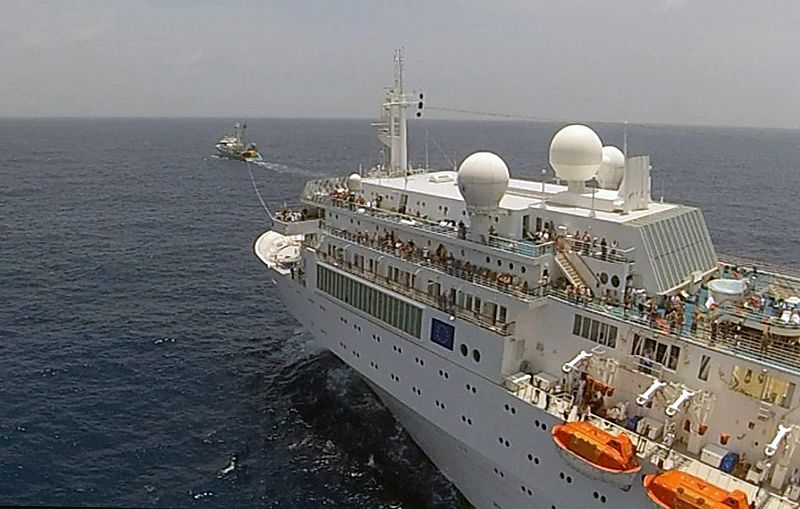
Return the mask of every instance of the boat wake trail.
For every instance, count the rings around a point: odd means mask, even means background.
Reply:
[[[251,163],[255,166],[261,167],[277,173],[285,174],[289,174],[306,177],[320,178],[326,176],[326,174],[302,168],[287,165],[280,163],[264,161],[260,161]]]

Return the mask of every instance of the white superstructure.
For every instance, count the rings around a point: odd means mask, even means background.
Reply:
[[[800,458],[794,453],[800,437],[800,393],[795,389],[800,375],[800,278],[748,266],[735,267],[718,261],[701,212],[696,208],[650,200],[650,162],[647,156],[626,157],[616,147],[604,147],[599,137],[587,126],[569,125],[554,135],[549,160],[561,183],[515,180],[500,155],[482,151],[466,157],[457,171],[414,171],[407,163],[405,109],[414,102],[402,91],[402,55],[397,55],[395,84],[388,92],[379,134],[391,149],[390,163],[364,175],[308,182],[302,196],[304,212],[283,216],[256,243],[255,252],[268,267],[287,307],[320,342],[360,374],[433,461],[475,507],[482,509],[532,507],[558,509],[667,507],[672,508],[795,508],[800,490]]]

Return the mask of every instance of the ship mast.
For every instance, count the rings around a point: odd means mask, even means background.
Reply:
[[[419,94],[419,103],[416,102],[416,94],[405,94],[403,80],[404,64],[404,51],[402,48],[395,51],[394,60],[394,78],[392,86],[387,89],[382,109],[381,121],[372,125],[377,128],[378,136],[382,143],[390,148],[389,175],[408,175],[407,119],[407,109],[412,105],[417,104],[418,110],[422,109],[422,93]],[[418,111],[417,117],[422,114]]]

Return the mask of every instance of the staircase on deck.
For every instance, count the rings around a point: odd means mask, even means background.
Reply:
[[[582,288],[588,286],[584,280],[580,275],[572,263],[562,251],[557,251],[555,257],[555,263],[566,277],[570,284],[578,288]]]

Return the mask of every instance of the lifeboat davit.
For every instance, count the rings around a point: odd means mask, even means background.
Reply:
[[[659,474],[645,475],[643,483],[646,491],[651,500],[659,507],[665,509],[748,509],[747,495],[739,490],[727,491],[685,472],[674,470],[670,470]]]
[[[552,436],[562,457],[574,468],[588,477],[601,480],[615,485],[624,490],[629,489],[636,474],[641,468],[635,455],[634,448],[629,437],[625,434],[616,435],[609,433],[586,421],[579,421],[557,425],[552,429]]]

